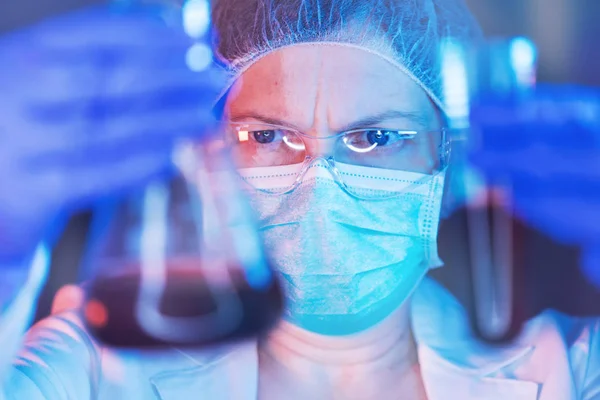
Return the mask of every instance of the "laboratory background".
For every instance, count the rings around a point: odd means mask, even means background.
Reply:
[[[5,126],[0,118],[0,139],[21,93],[58,95],[69,86],[51,74],[45,86],[33,79],[11,91],[12,77],[26,77],[19,56],[35,71],[39,67],[29,44],[52,31],[35,31],[36,26],[78,27],[82,40],[69,29],[59,44],[77,38],[81,55],[91,49],[94,69],[72,86],[81,92],[92,89],[89,104],[76,92],[70,102],[39,109],[34,98],[21,119],[29,122],[31,109],[43,117],[69,116],[65,104],[83,109],[84,123],[60,129],[82,136],[82,147],[111,136],[111,123],[135,132],[137,141],[113,142],[100,169],[89,153],[78,152],[78,135],[62,140],[75,158],[98,168],[97,176],[67,162],[59,181],[46,178],[44,159],[71,160],[60,153],[42,159],[29,175],[43,185],[30,185],[10,168],[30,165],[18,157],[27,128],[17,125],[0,148],[0,229],[16,217],[14,234],[0,237],[8,250],[0,295],[20,291],[0,316],[0,343],[18,356],[0,362],[0,399],[131,398],[297,399],[388,398],[389,393],[430,399],[600,400],[600,0],[25,0],[0,3]],[[361,41],[371,30],[383,28],[395,38],[410,37],[392,63],[409,74],[388,70],[335,35],[328,23],[336,19],[344,34],[354,32]],[[326,118],[317,106],[322,82],[344,115],[384,99],[381,113],[358,122],[331,124],[330,135],[314,135],[294,119],[306,104],[316,122],[337,119],[326,109]],[[140,112],[132,96],[102,103],[102,96],[110,97],[111,50],[133,37],[123,59],[139,62],[128,72],[142,84]],[[99,186],[103,178],[136,175],[134,149],[173,150],[162,155],[160,168],[140,188],[116,185],[87,200],[85,188]],[[420,114],[411,108],[384,112],[405,100],[430,113],[436,123],[406,126],[379,115],[399,115],[414,125]],[[307,44],[341,45],[319,55],[333,60],[324,64],[297,63]],[[94,28],[94,16],[121,15],[138,21],[144,35],[128,35],[135,30],[120,31],[113,19]],[[165,31],[144,30],[148,15],[166,25],[185,22],[182,42],[172,41]],[[437,35],[432,59],[438,69],[421,68],[419,49],[432,26]],[[313,73],[329,71],[330,76],[318,80],[316,100],[281,82],[310,82]],[[24,263],[19,244],[32,221],[31,237],[44,230],[44,239]],[[61,138],[52,135],[52,118],[30,130],[40,134],[28,143],[51,146]],[[52,195],[74,187],[84,193],[72,202],[53,207]],[[78,65],[58,47],[46,52],[62,66]],[[325,151],[307,141],[340,138],[341,145]],[[55,219],[36,225],[36,210],[47,204]],[[54,16],[85,8],[54,24],[36,24]],[[399,92],[404,97],[387,99],[385,89],[406,83]],[[253,58],[272,45],[281,52],[273,58]],[[148,133],[174,133],[167,146]],[[342,75],[356,65],[365,64],[365,75]],[[236,74],[223,89],[223,67]],[[19,28],[31,26],[38,36],[20,36]],[[346,97],[360,99],[356,108],[343,108]],[[368,24],[357,28],[345,21],[363,18]],[[80,77],[70,69],[59,70],[66,78]],[[128,80],[116,74],[117,92]],[[90,42],[108,33],[98,49]],[[285,100],[287,112],[271,114]],[[252,10],[256,26],[242,18]],[[373,40],[363,50],[372,51],[381,41]],[[22,45],[12,58],[11,41]],[[483,28],[478,30],[463,1]],[[396,268],[397,257],[410,268]],[[459,40],[482,46],[462,47]]]
[[[531,38],[539,48],[538,78],[540,82],[557,83],[571,83],[595,86],[600,86],[600,46],[596,45],[600,34],[600,26],[597,22],[600,15],[600,2],[595,0],[467,0],[468,5],[481,24],[487,36],[509,37],[524,36]],[[72,217],[54,250],[52,257],[52,273],[43,293],[41,294],[36,319],[41,319],[49,314],[52,301],[57,290],[65,284],[78,281],[78,269],[86,240],[92,212],[83,212]],[[35,21],[49,14],[71,9],[88,4],[100,3],[88,0],[65,0],[58,2],[51,0],[22,0],[4,2],[0,7],[0,33]],[[577,258],[576,249],[565,246],[553,247],[553,251],[547,255],[549,259],[565,263]],[[543,253],[550,243],[546,238],[535,236],[529,238],[528,244],[533,255]]]

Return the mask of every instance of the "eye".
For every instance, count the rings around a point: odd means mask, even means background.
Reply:
[[[363,153],[385,151],[397,151],[404,147],[407,141],[414,139],[417,133],[414,131],[405,131],[378,129],[367,129],[363,130],[350,132],[343,137],[344,144],[351,150],[358,153]]]
[[[275,130],[262,130],[260,131],[256,131],[252,132],[254,139],[259,143],[263,144],[267,144],[272,143],[275,139],[276,134]]]
[[[390,138],[390,131],[376,130],[370,130],[366,132],[367,141],[371,145],[384,146],[389,142]]]

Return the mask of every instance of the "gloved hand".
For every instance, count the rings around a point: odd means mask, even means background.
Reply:
[[[590,88],[570,86],[539,86],[531,98],[520,104],[489,98],[478,103],[472,110],[472,124],[480,134],[470,158],[472,163],[480,169],[492,184],[511,183],[515,210],[518,217],[562,243],[578,245],[583,249],[583,269],[590,280],[600,286],[600,92]]]
[[[0,37],[0,264],[29,255],[37,243],[47,235],[60,214],[89,204],[99,197],[116,193],[140,184],[169,170],[171,149],[177,138],[209,131],[214,124],[211,107],[224,82],[222,72],[215,67],[200,73],[190,71],[186,65],[186,52],[193,43],[180,27],[171,27],[153,10],[116,10],[107,6],[91,8],[64,15]]]

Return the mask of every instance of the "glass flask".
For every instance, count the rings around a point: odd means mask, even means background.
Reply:
[[[107,201],[94,216],[86,259],[86,300],[82,313],[87,327],[94,336],[106,345],[121,347],[199,346],[259,335],[271,327],[277,320],[282,308],[282,298],[277,281],[264,254],[248,203],[238,187],[238,175],[231,169],[226,148],[217,140],[181,144],[173,155],[178,175],[169,181],[156,181],[126,199]]]
[[[278,284],[262,248],[262,244],[253,219],[253,213],[238,186],[239,179],[221,135],[206,135],[201,139],[184,143],[176,147],[172,157],[176,172],[172,179],[155,181],[124,199],[106,200],[94,215],[83,268],[83,277],[86,297],[82,315],[88,330],[100,341],[109,346],[141,348],[161,348],[167,346],[201,346],[259,335],[276,323],[282,308],[282,297]],[[208,73],[212,58],[209,0],[112,0],[112,6],[124,12],[144,10],[157,16],[172,29],[182,30],[192,39],[187,54],[172,54],[184,57],[187,67],[193,72]]]

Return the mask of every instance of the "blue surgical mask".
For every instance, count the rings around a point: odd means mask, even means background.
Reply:
[[[440,266],[436,241],[445,172],[430,176],[416,173],[369,168],[360,168],[360,187],[369,187],[369,181],[379,182],[383,179],[398,179],[404,182],[410,182],[400,196],[377,200],[361,200],[351,195],[340,187],[325,164],[317,162],[304,175],[300,184],[294,191],[279,196],[254,190],[250,191],[252,204],[257,213],[268,253],[281,276],[287,299],[285,318],[296,325],[312,332],[327,335],[348,335],[368,329],[385,319],[407,299],[430,268]],[[260,180],[273,188],[286,167],[271,168],[271,174],[264,168],[260,169]],[[242,172],[246,178],[253,178],[252,170]]]

